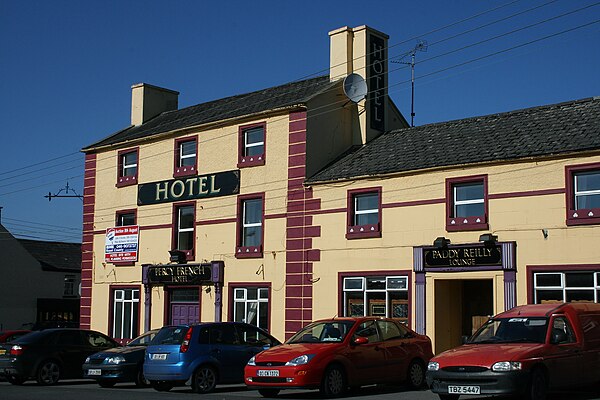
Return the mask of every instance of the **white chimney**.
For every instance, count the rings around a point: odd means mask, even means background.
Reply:
[[[132,85],[131,125],[137,126],[142,124],[163,112],[170,111],[178,109],[178,98],[179,92],[143,83]]]

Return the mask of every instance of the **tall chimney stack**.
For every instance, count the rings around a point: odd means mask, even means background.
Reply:
[[[132,86],[131,124],[137,126],[142,124],[163,112],[168,111],[177,110],[178,106],[178,98],[179,92],[167,89],[144,83],[140,83]]]

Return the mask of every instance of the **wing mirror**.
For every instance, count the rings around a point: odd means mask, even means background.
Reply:
[[[359,336],[354,339],[352,343],[356,345],[360,345],[369,343],[369,339],[366,337]]]

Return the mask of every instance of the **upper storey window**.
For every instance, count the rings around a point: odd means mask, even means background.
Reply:
[[[138,149],[130,149],[118,152],[118,176],[117,185],[118,187],[132,185],[137,184],[138,172]]]
[[[445,228],[449,231],[488,229],[487,213],[488,207],[487,184],[487,176],[476,176],[472,177],[446,179],[447,224]]]
[[[245,167],[265,164],[265,138],[266,124],[263,123],[239,127],[239,152],[238,167]]]
[[[175,162],[174,177],[193,175],[197,173],[197,137],[191,138],[183,138],[175,141]]]
[[[371,188],[367,189],[362,189],[348,192],[348,222],[346,238],[350,239],[374,237],[381,237],[381,188]]]
[[[173,231],[172,246],[174,250],[185,252],[187,260],[194,260],[195,228],[195,203],[185,203],[174,205],[173,220]]]
[[[263,256],[263,240],[264,234],[263,230],[264,218],[264,194],[241,196],[238,199],[238,233],[236,251],[236,257],[241,258],[259,258]]]
[[[566,168],[567,188],[567,225],[571,225],[592,224],[600,222],[600,163],[594,163],[585,165]]]

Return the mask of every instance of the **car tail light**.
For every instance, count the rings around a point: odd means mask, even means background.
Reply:
[[[10,350],[10,355],[14,356],[18,356],[24,353],[25,348],[19,345],[13,345]]]
[[[187,352],[187,351],[189,348],[190,340],[191,342],[192,332],[193,328],[191,326],[186,333],[180,347],[180,352],[183,353]]]

